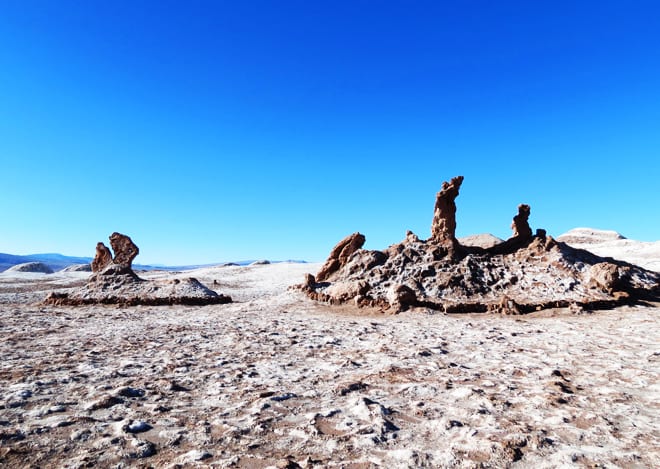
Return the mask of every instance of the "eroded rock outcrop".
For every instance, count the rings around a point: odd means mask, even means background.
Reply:
[[[139,249],[133,242],[130,237],[117,232],[114,232],[109,238],[112,249],[114,253],[113,262],[115,264],[125,266],[131,268],[133,260],[139,253]]]
[[[455,200],[459,194],[459,190],[464,178],[463,176],[456,176],[448,182],[443,182],[441,190],[437,193],[431,230],[432,240],[436,242],[454,244],[457,242],[455,237],[456,223],[456,207]]]
[[[450,313],[473,312],[498,312],[504,314],[523,314],[547,308],[569,307],[573,310],[600,309],[647,299],[660,300],[660,275],[637,266],[601,257],[556,241],[541,228],[534,235],[529,224],[530,206],[521,203],[513,220],[513,236],[507,241],[484,246],[460,244],[455,237],[455,200],[463,177],[458,177],[443,185],[437,196],[431,238],[424,241],[409,231],[404,240],[381,251],[358,249],[348,250],[339,263],[340,254],[351,237],[346,238],[337,245],[316,278],[310,274],[298,288],[305,292],[310,298],[332,304],[350,303],[363,307],[375,307],[382,311],[397,312],[415,308],[438,310]],[[365,242],[361,236],[359,246]]]
[[[98,242],[96,248],[96,254],[91,264],[92,272],[99,272],[109,265],[112,261],[112,254],[107,246],[102,242]]]
[[[320,282],[325,281],[334,273],[344,266],[350,257],[364,245],[365,240],[365,236],[358,232],[356,232],[344,238],[334,247],[325,263],[321,268],[316,276],[316,281]]]
[[[531,239],[532,235],[532,230],[528,222],[531,210],[530,206],[526,204],[520,204],[518,207],[518,213],[513,219],[511,227],[513,231],[512,237],[526,240]]]
[[[110,237],[110,243],[114,252],[114,257],[103,243],[97,243],[96,256],[92,264],[93,273],[85,285],[70,292],[54,292],[49,294],[45,300],[45,304],[63,305],[116,304],[128,306],[139,305],[166,305],[177,304],[200,305],[229,303],[233,300],[228,296],[216,293],[193,278],[176,278],[165,280],[146,280],[139,277],[132,269],[132,262],[139,253],[139,249],[128,236],[115,232]]]

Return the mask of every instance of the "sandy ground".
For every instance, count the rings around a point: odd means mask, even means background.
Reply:
[[[321,306],[286,288],[319,268],[313,264],[275,264],[261,266],[212,268],[182,274],[140,273],[145,277],[192,276],[236,301],[232,304],[201,307],[47,307],[36,304],[49,290],[82,283],[88,274],[0,274],[0,465],[4,467],[297,467],[393,468],[420,467],[660,467],[660,304],[576,315],[561,310],[520,317],[485,315],[449,316],[418,311],[391,316]]]

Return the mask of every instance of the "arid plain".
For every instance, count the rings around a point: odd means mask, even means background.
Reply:
[[[53,290],[62,291],[83,285],[90,273],[0,273],[0,353],[0,465],[8,467],[389,467],[660,467],[660,305],[623,306],[613,310],[577,313],[562,308],[519,316],[492,314],[445,314],[417,308],[397,315],[385,315],[368,308],[334,307],[318,303],[289,287],[320,268],[319,264],[280,263],[267,265],[213,267],[184,272],[138,272],[141,277],[154,280],[192,277],[235,300],[230,304],[202,306],[45,306],[39,303]]]

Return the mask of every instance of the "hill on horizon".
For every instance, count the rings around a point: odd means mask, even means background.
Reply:
[[[16,265],[33,262],[39,262],[46,265],[56,272],[75,264],[90,264],[94,258],[88,257],[68,256],[57,253],[47,253],[23,255],[17,255],[5,253],[0,253],[0,272],[3,272]],[[225,264],[248,265],[258,261],[256,259],[230,262],[219,262],[204,264],[176,266],[164,265],[157,264],[153,265],[133,264],[134,270],[190,270],[198,268]],[[273,262],[283,262],[306,263],[304,260],[287,260],[283,261],[270,261]]]

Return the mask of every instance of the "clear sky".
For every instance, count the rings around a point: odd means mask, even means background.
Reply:
[[[466,176],[457,204],[458,236],[489,232],[506,239],[519,202],[532,205],[531,225],[556,236],[577,226],[616,230],[630,238],[653,241],[660,238],[660,6],[657,1],[329,1],[146,1],[0,0],[0,252],[23,254],[45,252],[93,256],[95,244],[117,231],[130,235],[142,251],[136,262],[182,264],[261,258],[323,260],[337,240],[357,230],[367,235],[367,248],[381,249],[404,238],[407,229],[428,238],[435,195],[443,181],[460,174]]]

